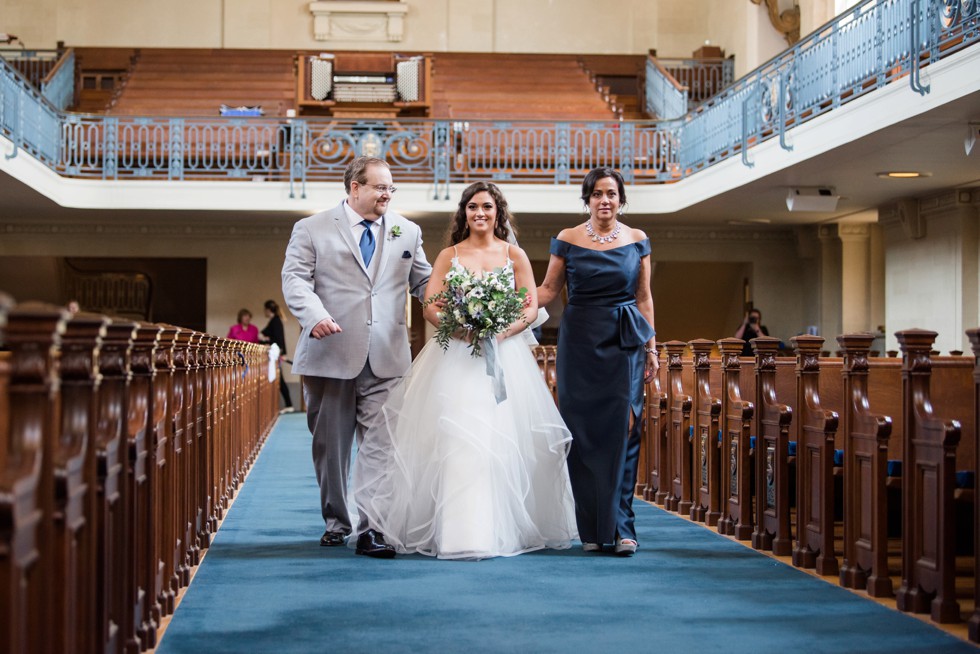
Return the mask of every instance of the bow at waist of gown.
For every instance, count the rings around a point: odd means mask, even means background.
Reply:
[[[620,346],[624,348],[630,348],[643,346],[647,342],[655,335],[655,331],[639,310],[634,300],[622,303],[594,302],[577,300],[569,302],[569,306],[588,308],[603,308],[615,313],[618,322]]]

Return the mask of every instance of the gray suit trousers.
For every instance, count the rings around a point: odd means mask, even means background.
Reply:
[[[351,534],[352,526],[347,501],[347,494],[352,445],[356,436],[358,444],[358,468],[373,476],[385,465],[383,453],[389,449],[385,445],[389,438],[381,410],[392,387],[396,385],[401,378],[377,378],[367,363],[358,376],[349,380],[318,377],[303,377],[309,429],[313,435],[312,456],[321,499],[322,515],[328,531]],[[356,533],[360,534],[369,528],[365,518],[361,518]],[[357,496],[358,503],[369,502],[371,498]],[[361,490],[362,495],[370,493],[371,489]]]

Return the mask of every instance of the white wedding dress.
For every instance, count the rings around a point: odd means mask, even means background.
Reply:
[[[467,343],[453,338],[445,352],[435,340],[429,342],[414,362],[409,373],[391,393],[383,411],[391,439],[386,466],[376,479],[353,479],[356,487],[368,484],[374,492],[370,505],[357,507],[400,553],[420,553],[447,559],[474,559],[514,555],[545,548],[566,549],[576,537],[574,510],[565,457],[571,438],[526,342],[520,335],[499,342],[498,356],[504,375],[506,399],[497,404],[483,356],[473,357]]]

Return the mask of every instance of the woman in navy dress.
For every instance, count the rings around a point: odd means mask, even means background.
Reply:
[[[584,179],[581,197],[590,215],[585,223],[563,230],[551,243],[551,257],[545,279],[538,289],[539,307],[551,302],[567,283],[568,303],[563,312],[559,334],[557,363],[559,410],[573,436],[568,462],[580,538],[586,551],[601,552],[603,545],[612,545],[617,554],[630,557],[637,549],[632,502],[637,475],[644,382],[650,381],[657,368],[653,302],[650,287],[650,242],[642,230],[630,228],[618,220],[627,201],[622,175],[609,167],[592,170]]]

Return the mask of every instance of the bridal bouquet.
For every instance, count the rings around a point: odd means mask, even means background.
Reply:
[[[467,332],[473,356],[481,356],[481,344],[485,339],[492,338],[504,331],[512,324],[523,317],[527,288],[515,290],[512,271],[501,268],[485,273],[480,279],[464,268],[454,265],[447,274],[445,280],[445,290],[429,298],[427,304],[441,300],[445,302],[439,314],[440,319],[435,338],[445,351],[451,339],[461,330]]]

